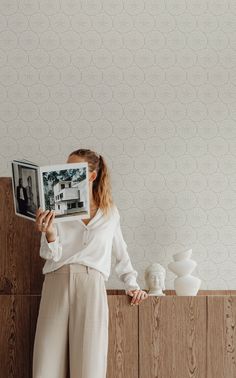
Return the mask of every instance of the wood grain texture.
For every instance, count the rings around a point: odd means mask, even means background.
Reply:
[[[138,306],[131,306],[127,296],[119,295],[115,296],[108,296],[109,314],[109,339],[108,362],[108,366],[107,377],[118,378],[122,378],[126,377],[133,378],[137,378],[138,376]]]
[[[236,378],[236,296],[228,296],[207,297],[208,309],[207,327],[208,331],[207,354],[208,358],[207,373],[207,378],[223,377],[232,378]]]
[[[37,319],[41,296],[37,295],[34,295],[30,296],[30,324],[29,328],[30,340],[29,361],[30,378],[31,376],[32,378],[32,371],[33,353],[34,339],[36,328]]]
[[[139,314],[139,353],[142,358],[140,358],[140,378],[160,378],[164,377],[175,378],[186,378],[190,377],[201,378],[205,377],[206,359],[206,297],[179,297],[168,296],[159,298],[153,297],[140,305]]]
[[[0,298],[0,359],[0,373],[1,377],[13,378],[30,378],[30,363],[29,359],[30,347],[30,336],[29,332],[30,316],[30,297],[19,295],[18,296],[10,295],[1,295]]]
[[[40,257],[38,252],[39,248],[40,234],[35,228],[35,224],[34,222],[15,215],[13,206],[12,187],[11,178],[7,177],[0,178],[0,294],[35,294],[41,292],[42,282],[42,275],[41,273],[44,262]]]

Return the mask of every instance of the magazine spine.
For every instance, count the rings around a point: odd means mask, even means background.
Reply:
[[[12,190],[14,205],[14,209],[15,215],[18,215],[16,209],[16,194],[14,184],[15,179],[14,176],[14,165],[13,161],[11,161],[12,175],[11,179],[12,185]]]
[[[45,208],[43,198],[43,193],[42,178],[41,169],[39,166],[37,169],[38,180],[38,184],[39,188],[38,186],[39,200],[40,207],[44,212]]]

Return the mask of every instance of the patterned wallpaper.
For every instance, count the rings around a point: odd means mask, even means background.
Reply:
[[[203,279],[201,289],[236,289],[236,68],[236,1],[217,0],[81,0],[0,0],[0,176],[10,176],[10,160],[17,157],[27,158],[41,164],[66,162],[69,151],[81,147],[94,149],[105,156],[111,172],[114,198],[120,211],[123,233],[133,265],[139,271],[139,284],[144,287],[143,271],[150,262],[159,262],[166,268],[174,253],[191,248],[198,265],[193,274]],[[124,288],[113,272],[106,288]],[[166,287],[173,288],[174,274],[167,270]]]

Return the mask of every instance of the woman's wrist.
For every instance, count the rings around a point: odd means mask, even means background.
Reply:
[[[48,242],[48,243],[53,242],[56,240],[56,237],[54,233],[45,233],[46,238]]]

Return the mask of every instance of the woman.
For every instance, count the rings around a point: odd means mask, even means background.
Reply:
[[[66,378],[67,364],[67,344],[69,348],[69,365],[71,378],[105,378],[107,367],[108,337],[108,325],[109,317],[107,297],[105,283],[110,275],[111,255],[112,247],[114,248],[116,259],[115,271],[124,284],[126,294],[132,297],[131,304],[138,304],[149,295],[141,289],[136,281],[137,273],[133,268],[127,250],[127,245],[124,241],[120,225],[120,214],[111,197],[110,177],[107,166],[102,156],[89,149],[79,149],[70,153],[66,163],[88,162],[89,173],[90,219],[61,222],[53,224],[55,213],[38,209],[36,217],[36,229],[42,232],[40,250],[40,256],[46,260],[43,270],[45,274],[35,336],[33,358],[33,378]]]

